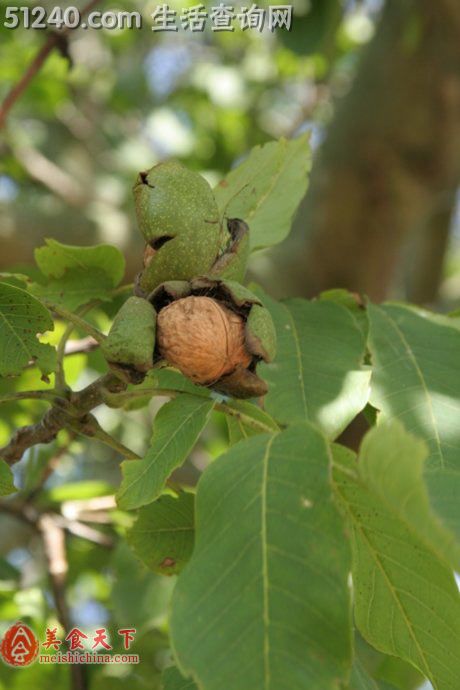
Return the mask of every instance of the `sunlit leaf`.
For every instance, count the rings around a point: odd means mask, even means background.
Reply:
[[[55,350],[49,345],[40,343],[36,335],[55,328],[52,319],[47,309],[36,299],[23,290],[5,283],[0,283],[0,376],[18,375],[29,362],[34,362],[44,375],[53,371],[55,366]]]
[[[350,594],[347,582],[349,567],[349,550],[341,518],[333,503],[329,478],[330,453],[325,438],[311,426],[301,424],[275,435],[258,435],[236,445],[207,469],[199,482],[196,509],[196,544],[192,558],[179,578],[173,597],[171,625],[174,649],[183,670],[192,675],[201,689],[212,690],[233,687],[243,690],[287,690],[317,687],[323,690],[337,690],[339,681],[347,679],[351,664]]]
[[[52,279],[45,285],[34,283],[29,286],[29,291],[37,297],[46,301],[54,305],[63,306],[73,311],[79,307],[95,299],[105,300],[109,300],[112,287],[111,282],[106,274],[99,270],[93,269],[90,271],[85,271],[70,269],[62,278],[56,279]]]
[[[63,305],[72,310],[96,298],[102,300],[109,299],[113,288],[118,285],[123,276],[125,268],[125,261],[123,256],[117,248],[109,245],[101,245],[86,247],[80,247],[62,244],[52,239],[46,239],[46,245],[35,250],[36,261],[41,271],[48,279],[46,284],[33,283],[29,289],[37,296],[56,304]]]
[[[119,284],[123,276],[125,267],[124,257],[116,247],[109,245],[101,245],[82,247],[63,244],[53,239],[46,239],[46,246],[35,249],[35,259],[42,273],[48,277],[60,278],[70,269],[78,269],[84,271],[99,270],[108,276],[113,287]]]
[[[0,459],[0,496],[4,496],[16,492],[17,489],[14,485],[13,476],[11,471],[9,467],[5,461]]]
[[[274,362],[268,365],[260,365],[260,373],[270,386],[265,401],[266,410],[278,421],[287,424],[309,420],[319,425],[330,438],[336,437],[367,404],[371,370],[363,365],[366,345],[364,336],[351,311],[343,306],[327,301],[310,302],[300,299],[292,299],[282,303],[263,297],[273,317],[277,333],[277,354]]]
[[[432,683],[435,690],[456,690],[460,674],[460,658],[458,654],[458,641],[460,637],[460,598],[452,570],[447,563],[447,538],[432,516],[433,524],[429,524],[429,507],[420,477],[423,446],[397,423],[374,428],[364,440],[358,464],[351,452],[341,446],[335,449],[334,478],[338,495],[351,524],[353,535],[353,576],[355,599],[355,617],[360,632],[369,643],[382,652],[400,657],[413,664]]]
[[[410,307],[389,304],[382,306],[369,305],[370,327],[369,345],[373,364],[371,403],[380,410],[382,420],[399,419],[408,431],[412,431],[425,440],[429,449],[429,458],[424,468],[431,500],[436,510],[450,528],[460,536],[460,332],[454,320]]]
[[[305,134],[296,139],[290,140],[283,139],[253,148],[248,158],[232,171],[217,186],[214,191],[221,215],[226,217],[243,219],[250,226],[250,239],[252,250],[280,243],[289,233],[293,216],[306,191],[311,160],[309,142],[309,135]]]
[[[60,503],[64,501],[83,500],[87,500],[96,497],[113,494],[113,486],[104,481],[87,479],[80,481],[68,481],[67,483],[55,486],[43,492],[43,497],[52,502]]]

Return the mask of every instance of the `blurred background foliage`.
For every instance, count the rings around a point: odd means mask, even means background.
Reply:
[[[448,311],[460,305],[460,212],[457,204],[460,161],[460,7],[455,0],[295,0],[292,31],[152,32],[150,15],[156,4],[145,0],[125,0],[116,5],[102,0],[97,9],[138,10],[145,20],[143,30],[77,30],[53,52],[12,109],[0,136],[0,270],[30,270],[34,249],[48,236],[69,244],[115,243],[127,257],[127,281],[139,270],[143,242],[135,226],[131,188],[137,172],[172,156],[216,182],[254,146],[282,136],[290,138],[310,129],[314,158],[311,187],[298,213],[291,238],[280,247],[255,255],[250,274],[274,296],[317,294],[323,288],[342,287],[365,292],[375,298],[400,297]],[[41,631],[56,619],[42,539],[34,524],[13,512],[18,501],[66,519],[68,574],[67,591],[72,620],[83,628],[137,626],[140,666],[90,668],[90,688],[158,688],[160,670],[169,663],[166,610],[173,580],[149,573],[119,540],[131,518],[115,509],[109,500],[119,480],[118,457],[112,450],[63,434],[51,446],[30,452],[14,469],[22,494],[4,503],[0,541],[0,619],[4,624],[20,617]],[[20,79],[49,34],[45,31],[0,28],[0,99]],[[139,453],[145,448],[158,404],[157,400],[136,411],[101,410],[96,414],[103,427]],[[69,688],[68,667],[32,667],[17,674],[0,665],[0,688]],[[228,434],[218,413],[183,470],[182,479],[193,486],[201,470],[226,447]],[[39,419],[44,403],[19,401],[1,407],[0,446],[18,426]],[[104,369],[98,351],[66,358],[68,382],[80,389]],[[420,679],[380,658],[363,650],[363,656],[374,669],[388,668],[383,678],[402,690],[418,687]],[[46,387],[32,368],[14,382],[0,383],[0,392]],[[93,312],[89,319],[106,329],[113,304]],[[90,526],[98,534],[74,534],[75,523]],[[196,3],[170,1],[176,11]],[[49,336],[57,343],[63,326]],[[42,5],[52,8],[56,0],[43,0]]]

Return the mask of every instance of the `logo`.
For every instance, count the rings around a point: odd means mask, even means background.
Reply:
[[[13,667],[18,668],[30,665],[36,661],[40,664],[136,664],[140,662],[139,654],[126,654],[135,638],[137,628],[118,628],[119,643],[123,648],[120,653],[115,651],[110,641],[110,632],[105,628],[98,628],[89,635],[75,627],[64,637],[65,630],[59,639],[58,628],[46,628],[46,638],[41,644],[34,631],[19,620],[6,631],[0,645],[0,656],[5,663]],[[40,652],[42,646],[47,653]]]
[[[38,654],[39,648],[39,641],[31,629],[26,625],[21,622],[18,622],[9,628],[6,632],[1,643],[0,652],[3,659],[9,666],[20,667],[26,666],[34,662]]]

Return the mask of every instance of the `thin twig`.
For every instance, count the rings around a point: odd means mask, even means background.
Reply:
[[[42,400],[50,403],[61,402],[63,405],[66,401],[58,396],[54,390],[38,390],[34,391],[22,391],[0,396],[0,404],[12,402],[20,400],[35,399]]]
[[[5,123],[10,111],[16,102],[27,88],[34,77],[38,73],[50,54],[72,30],[70,27],[66,27],[59,31],[52,33],[33,59],[28,68],[16,85],[14,85],[5,98],[0,108],[0,130],[4,127]],[[79,13],[82,18],[94,8],[98,4],[99,0],[91,0]]]
[[[56,522],[69,533],[101,546],[108,548],[113,548],[114,542],[111,536],[94,528],[87,525],[80,521],[58,513],[51,513]],[[17,502],[6,501],[0,502],[0,512],[8,515],[26,524],[35,532],[39,532],[38,522],[42,514],[30,501],[34,498],[30,495],[25,501]]]
[[[43,541],[44,548],[55,606],[59,621],[65,632],[70,632],[71,626],[71,618],[66,595],[66,590],[68,567],[65,538],[65,531],[56,518],[51,514],[42,514],[39,519],[37,525]],[[88,690],[87,674],[85,666],[81,664],[72,664],[70,669],[72,690]]]
[[[90,438],[98,440],[119,453],[128,459],[140,459],[140,456],[124,445],[105,431],[99,424],[96,418],[92,414],[88,414],[83,418],[72,421],[72,427],[78,432]]]
[[[31,504],[37,495],[41,493],[46,482],[57,466],[62,457],[68,452],[70,447],[75,439],[76,433],[69,431],[67,440],[63,445],[59,447],[53,455],[48,461],[43,471],[41,476],[38,480],[36,485],[32,487],[25,497],[26,503]]]
[[[97,348],[99,344],[95,339],[90,336],[81,339],[75,340],[68,340],[65,345],[65,351],[64,353],[66,357],[71,355],[82,354],[87,354],[91,352]]]
[[[69,519],[61,514],[55,517],[57,521],[67,532],[103,547],[108,548],[114,548],[114,539],[109,535],[79,521],[80,520]]]

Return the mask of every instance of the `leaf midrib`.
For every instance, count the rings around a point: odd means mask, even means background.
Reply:
[[[269,690],[271,677],[270,670],[270,649],[269,628],[270,624],[269,607],[269,587],[268,564],[267,522],[267,500],[268,466],[271,447],[274,439],[274,437],[268,441],[262,463],[262,478],[261,501],[261,539],[262,561],[263,608],[264,644],[263,650],[264,666],[264,686],[265,690]]]

